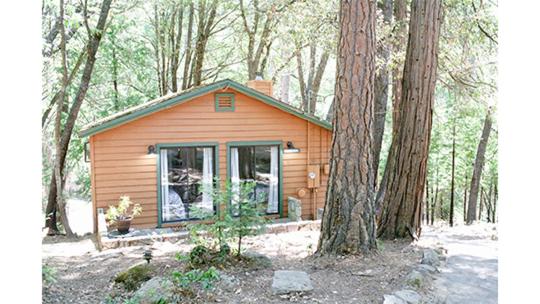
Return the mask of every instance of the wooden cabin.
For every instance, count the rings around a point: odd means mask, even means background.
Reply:
[[[255,193],[264,194],[265,200],[260,202],[265,206],[268,216],[278,218],[287,217],[288,197],[294,197],[301,201],[303,220],[316,218],[318,207],[323,209],[329,168],[329,152],[331,144],[331,125],[272,97],[272,82],[263,80],[254,80],[245,85],[227,79],[159,98],[102,119],[84,127],[80,134],[89,137],[88,153],[90,157],[94,228],[97,232],[97,214],[117,202],[123,194],[142,205],[143,213],[134,219],[132,225],[140,228],[177,226],[194,219],[189,210],[195,206],[216,210],[211,197],[201,190],[218,176],[220,180],[230,180],[233,184],[248,180],[256,182]]]

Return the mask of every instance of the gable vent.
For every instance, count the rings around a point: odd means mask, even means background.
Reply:
[[[232,93],[216,93],[215,96],[215,110],[218,111],[234,111],[235,105],[235,95]]]

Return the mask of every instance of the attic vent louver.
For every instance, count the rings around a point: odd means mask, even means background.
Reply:
[[[215,109],[217,112],[221,112],[234,111],[235,107],[235,95],[232,93],[216,93],[215,96]]]

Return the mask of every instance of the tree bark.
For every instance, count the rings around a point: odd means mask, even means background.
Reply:
[[[394,18],[395,28],[394,32],[395,34],[393,52],[396,58],[392,72],[392,127],[393,125],[392,135],[395,136],[399,125],[399,114],[402,96],[402,89],[403,71],[401,67],[403,66],[402,61],[403,59],[397,56],[402,52],[407,41],[407,25],[406,21],[407,17],[407,8],[405,0],[396,0],[393,2]]]
[[[483,168],[484,164],[485,154],[489,137],[491,130],[492,123],[491,116],[491,109],[488,109],[484,123],[482,134],[478,147],[476,155],[470,187],[468,205],[467,224],[472,224],[476,220],[477,216],[477,204],[481,175]]]
[[[381,66],[377,69],[377,73],[375,79],[375,107],[374,130],[374,136],[373,167],[375,179],[375,187],[377,184],[378,170],[380,159],[380,155],[385,126],[385,121],[388,99],[389,77],[389,66],[391,46],[387,36],[385,39],[382,39],[377,47],[378,57],[383,60]],[[382,4],[383,22],[386,26],[390,26],[392,22],[393,5],[391,0],[385,0],[382,2],[378,2]]]
[[[385,193],[382,199],[382,212],[379,219],[378,234],[381,238],[390,239],[408,237],[417,238],[421,231],[421,209],[425,187],[426,173],[432,121],[432,115],[436,78],[438,44],[442,12],[440,0],[412,0],[409,30],[409,39],[403,76],[403,88],[396,135],[392,140],[386,167],[387,180],[380,190]]]
[[[191,61],[192,55],[192,46],[191,42],[193,33],[193,26],[195,10],[194,9],[194,5],[192,1],[190,1],[189,6],[189,11],[188,24],[186,42],[186,47],[184,65],[183,75],[182,82],[182,90],[188,89],[191,85],[192,75],[190,72]]]
[[[331,153],[330,170],[326,200],[321,226],[321,232],[318,245],[317,254],[342,254],[364,252],[376,249],[375,213],[373,203],[374,185],[372,145],[373,125],[375,61],[375,21],[376,17],[374,1],[356,0],[354,1],[341,1],[340,10],[340,34],[338,50],[333,126],[333,136]]]
[[[204,4],[199,7],[199,22],[197,30],[197,40],[196,40],[194,57],[192,70],[193,78],[193,86],[197,86],[201,85],[202,81],[202,71],[208,40],[211,34],[211,29],[213,28],[216,15],[218,2],[217,0],[213,0],[207,12]]]
[[[62,135],[60,139],[60,148],[55,157],[55,162],[60,168],[60,172],[59,177],[62,182],[66,182],[63,174],[63,170],[74,126],[82,104],[86,95],[88,89],[92,74],[97,52],[104,30],[107,18],[112,0],[103,0],[97,25],[95,30],[90,30],[87,25],[89,38],[86,63],[83,72],[75,98],[72,103],[66,122],[62,131]],[[49,188],[48,201],[46,211],[46,215],[55,211],[58,205],[57,198],[57,192],[61,192],[61,188],[57,187],[57,177],[54,171]],[[47,217],[46,226],[53,230],[57,230],[56,220],[56,216],[52,217]]]
[[[399,116],[399,108],[402,91],[402,86],[403,72],[401,68],[403,65],[403,60],[400,55],[403,50],[406,40],[407,29],[406,20],[407,15],[406,2],[405,0],[392,0],[394,20],[395,25],[392,50],[395,60],[392,72],[392,124],[393,128],[392,133],[392,138],[396,136]],[[378,186],[375,203],[376,212],[378,217],[380,217],[382,210],[383,199],[385,195],[386,184],[388,179],[387,175],[389,172],[385,170],[381,181]]]
[[[316,66],[316,48],[314,43],[310,47],[310,63],[308,71],[308,77],[307,81],[305,80],[301,49],[301,47],[298,43],[297,48],[297,64],[298,78],[301,92],[302,102],[302,110],[306,113],[313,115],[315,114],[317,102],[317,98],[323,76],[329,57],[329,52],[323,51],[319,62]]]
[[[454,227],[454,205],[455,183],[455,154],[456,132],[456,127],[455,122],[454,120],[453,128],[453,132],[452,151],[452,158],[451,179],[451,183],[450,204],[450,215],[449,213],[450,218],[449,219],[450,227]]]
[[[75,77],[76,76],[85,56],[85,51],[83,50],[79,55],[77,60],[69,75],[68,79],[67,86],[71,85],[72,82]],[[47,108],[44,112],[42,116],[42,128],[44,127],[46,123],[51,111],[55,104],[57,104],[58,100],[60,96],[60,91],[54,95],[49,104]]]

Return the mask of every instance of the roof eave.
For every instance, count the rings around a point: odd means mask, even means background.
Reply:
[[[292,107],[275,100],[271,97],[229,79],[225,79],[195,90],[173,97],[168,100],[119,117],[95,126],[91,126],[80,131],[78,136],[83,137],[90,136],[113,128],[131,121],[154,113],[170,107],[175,106],[181,103],[217,90],[230,87],[244,94],[257,99],[267,104],[278,108],[284,111],[315,124],[326,129],[331,130],[333,126],[327,122],[303,113]]]

